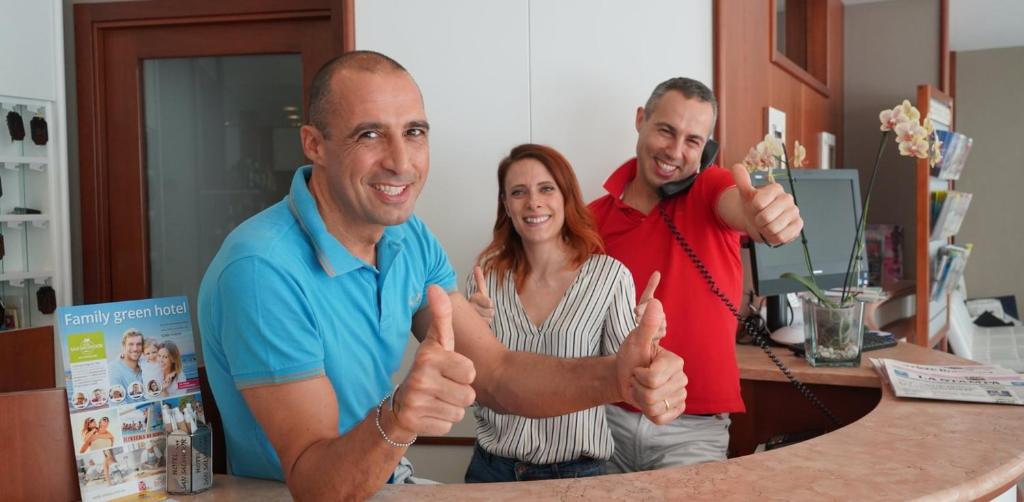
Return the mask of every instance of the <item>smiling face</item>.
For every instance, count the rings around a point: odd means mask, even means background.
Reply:
[[[159,349],[157,357],[159,366],[165,373],[172,370],[172,366],[173,360],[169,352],[166,348]]]
[[[336,71],[331,80],[331,111],[327,121],[327,131],[322,131],[311,125],[302,126],[304,151],[315,165],[310,187],[328,227],[341,226],[350,234],[380,234],[385,226],[398,225],[409,218],[427,177],[429,167],[428,126],[419,89],[411,77],[404,71],[389,69],[374,72],[350,69]]]
[[[143,355],[146,361],[150,363],[156,363],[157,361],[158,347],[154,344],[147,344],[144,349]]]
[[[123,344],[123,353],[126,360],[137,362],[141,356],[143,351],[143,339],[142,335],[132,335],[125,337]]]
[[[525,244],[529,243],[533,244],[560,240],[565,217],[564,210],[564,197],[552,175],[544,164],[533,158],[524,158],[511,164],[506,175],[503,188],[505,208],[517,233]]]
[[[643,108],[637,110],[636,123],[638,137],[636,150],[638,165],[637,179],[652,192],[665,183],[678,181],[696,173],[699,167],[701,155],[714,123],[714,109],[710,103],[686,97],[678,91],[667,91],[656,103],[649,116],[645,116]]]

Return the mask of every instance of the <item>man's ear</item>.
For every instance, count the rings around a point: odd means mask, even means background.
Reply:
[[[304,154],[313,164],[323,164],[322,159],[321,147],[325,140],[321,131],[313,125],[305,124],[300,129],[300,140]]]
[[[639,132],[645,119],[645,112],[644,107],[638,107],[636,113],[635,127],[638,133]]]

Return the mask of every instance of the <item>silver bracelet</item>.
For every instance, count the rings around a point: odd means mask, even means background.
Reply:
[[[411,440],[405,443],[400,443],[393,440],[387,435],[381,425],[380,420],[381,410],[384,403],[393,395],[390,393],[381,400],[376,409],[375,424],[380,434],[387,444],[396,448],[406,448],[412,445],[417,440],[418,436],[415,435]]]

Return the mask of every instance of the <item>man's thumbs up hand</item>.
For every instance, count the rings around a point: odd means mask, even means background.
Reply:
[[[464,408],[472,404],[475,399],[475,393],[471,385],[475,379],[475,369],[471,360],[454,351],[455,339],[452,323],[452,305],[448,294],[440,287],[433,285],[428,288],[427,297],[432,318],[431,325],[418,350],[409,373],[394,396],[394,411],[399,427],[414,434],[442,435],[447,433],[453,424],[462,420],[465,412]]]
[[[639,409],[654,423],[663,424],[670,422],[680,415],[685,409],[686,389],[687,379],[683,371],[683,361],[681,357],[660,347],[659,340],[665,335],[665,318],[661,302],[652,298],[648,303],[636,329],[627,337],[617,355],[617,369],[620,391],[625,402]]]
[[[785,192],[779,183],[772,183],[756,188],[752,186],[749,173],[742,164],[736,164],[730,169],[739,192],[743,215],[746,221],[746,230],[750,238],[756,241],[776,245],[784,244],[797,237],[804,225],[793,197]]]
[[[431,285],[428,289],[427,294],[428,304],[432,317],[431,327],[427,334],[427,338],[431,339],[438,343],[445,351],[454,352],[454,333],[452,323],[452,308],[450,299],[443,289],[435,285]]]

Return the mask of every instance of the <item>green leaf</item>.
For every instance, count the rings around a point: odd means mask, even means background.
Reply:
[[[811,276],[803,276],[790,272],[788,272],[781,275],[782,278],[786,278],[794,280],[800,283],[823,304],[832,307],[839,307],[836,303],[827,297],[823,291],[819,288],[814,280]]]

